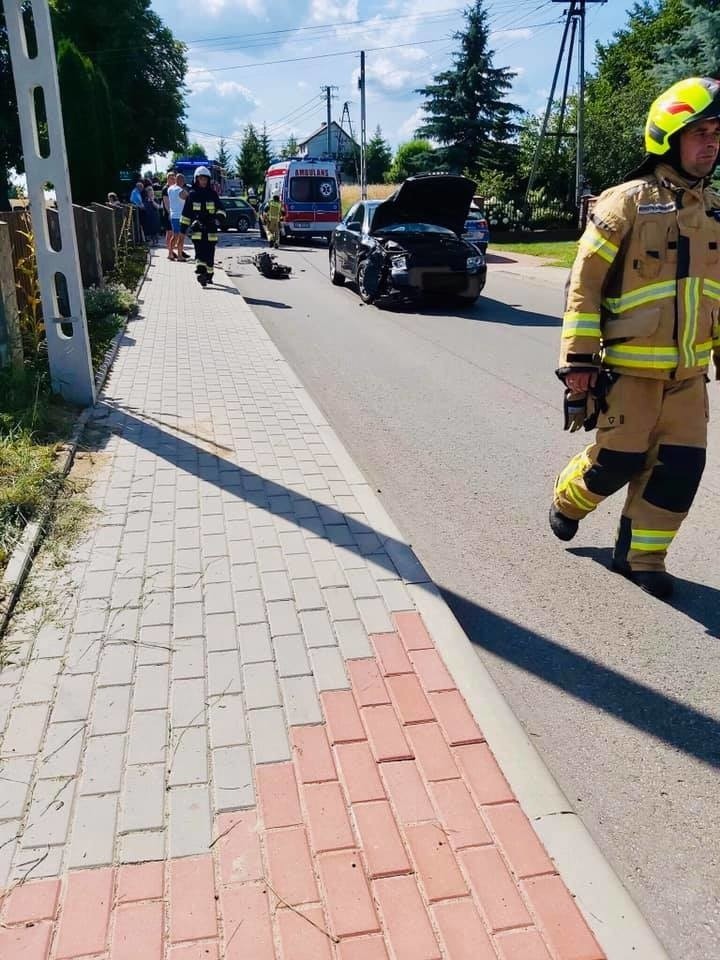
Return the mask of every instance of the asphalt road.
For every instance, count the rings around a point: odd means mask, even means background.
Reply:
[[[709,960],[720,956],[720,705],[720,444],[716,423],[711,424],[710,463],[694,508],[672,551],[671,568],[680,578],[673,606],[652,599],[606,569],[621,502],[616,496],[584,523],[568,550],[548,532],[546,517],[554,474],[587,438],[561,432],[561,389],[554,377],[562,296],[562,273],[493,262],[483,299],[470,310],[381,309],[363,305],[351,287],[334,288],[327,278],[326,247],[283,247],[280,258],[294,268],[289,281],[266,280],[244,259],[260,247],[257,235],[223,236],[219,259],[328,419],[439,587],[562,788],[676,960]],[[720,386],[710,385],[715,419],[720,415]]]

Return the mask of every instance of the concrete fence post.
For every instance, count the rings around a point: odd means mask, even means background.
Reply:
[[[74,222],[54,44],[48,0],[3,0],[11,63],[15,85],[29,200],[33,219],[34,239],[52,385],[67,401],[84,406],[93,405],[96,396]],[[46,214],[47,206],[44,187],[49,181],[55,188],[60,235],[60,249],[55,249],[50,241]]]
[[[19,369],[23,363],[23,351],[16,288],[10,230],[7,223],[0,221],[0,368],[10,365]]]
[[[92,209],[95,214],[98,234],[101,263],[103,273],[107,274],[114,269],[117,258],[117,235],[115,225],[115,212],[113,208],[93,202]]]
[[[82,280],[84,286],[104,286],[104,281],[99,245],[97,218],[93,210],[77,205],[73,205]]]

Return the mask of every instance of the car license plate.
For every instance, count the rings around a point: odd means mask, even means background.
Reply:
[[[295,222],[291,225],[295,228],[300,229],[310,229],[312,225],[310,222]]]

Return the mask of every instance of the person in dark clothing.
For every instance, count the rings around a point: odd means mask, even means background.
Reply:
[[[147,240],[154,246],[157,244],[158,237],[161,232],[160,204],[155,197],[154,188],[148,187],[144,191],[143,210],[144,217],[141,213],[142,226]]]
[[[195,248],[196,272],[198,282],[204,287],[213,280],[215,250],[218,239],[218,218],[225,219],[226,215],[222,202],[211,186],[210,172],[206,166],[200,166],[195,170],[193,184],[185,202],[180,220],[181,233],[189,232]]]

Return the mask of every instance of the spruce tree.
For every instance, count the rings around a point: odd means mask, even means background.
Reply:
[[[483,0],[476,1],[464,10],[465,28],[453,35],[460,45],[451,68],[436,75],[428,86],[417,90],[425,99],[423,107],[426,118],[417,131],[417,137],[433,139],[442,145],[446,164],[457,172],[477,173],[489,167],[507,169],[512,163],[515,151],[511,140],[518,129],[513,120],[520,108],[505,99],[515,74],[507,68],[496,68],[493,64],[494,53],[489,47],[489,24]]]
[[[261,142],[255,127],[250,123],[245,128],[242,136],[241,147],[237,162],[238,174],[247,188],[251,186],[257,188],[262,184],[268,164],[265,164],[262,154]]]
[[[282,151],[281,156],[285,159],[295,158],[298,152],[298,143],[294,134],[291,134],[288,139]]]
[[[662,87],[666,87],[682,79],[693,76],[704,76],[717,77],[720,69],[720,2],[716,0],[681,0],[688,21],[685,28],[659,47],[658,54],[659,61],[656,71],[656,76]]]
[[[392,151],[390,145],[383,137],[381,127],[377,125],[373,137],[368,141],[366,151],[366,174],[368,183],[382,183],[386,174],[392,165]]]
[[[227,149],[227,141],[221,137],[218,143],[215,159],[222,169],[225,176],[229,176],[231,173],[231,169],[232,159],[228,150]]]
[[[262,171],[263,177],[270,164],[273,156],[273,152],[271,146],[271,141],[265,124],[264,123],[262,133],[259,138],[260,157],[262,166],[263,167]]]

